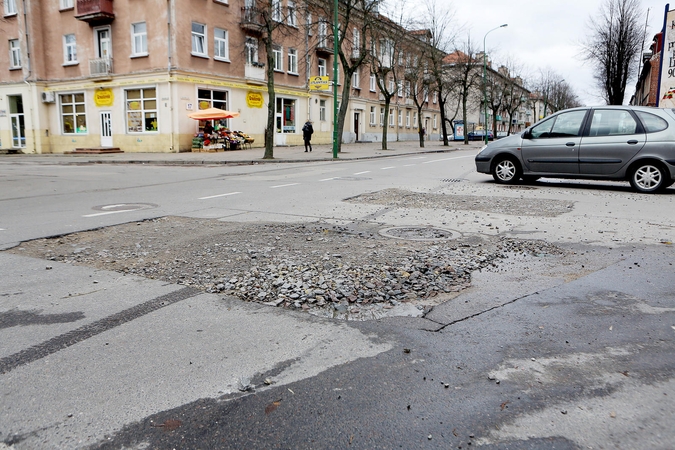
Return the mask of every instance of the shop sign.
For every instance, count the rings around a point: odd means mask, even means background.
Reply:
[[[114,95],[111,89],[101,89],[95,91],[94,95],[94,99],[95,105],[100,107],[103,106],[112,106],[114,101]]]
[[[247,106],[250,108],[261,108],[263,105],[264,101],[262,93],[258,92],[250,91],[247,94],[246,98]]]
[[[309,90],[316,91],[324,91],[329,90],[329,76],[315,76],[309,78]]]
[[[660,98],[657,99],[658,107],[667,108],[671,108],[675,107],[675,10],[666,12],[665,23],[665,31],[663,53],[661,60],[661,83],[659,93]]]

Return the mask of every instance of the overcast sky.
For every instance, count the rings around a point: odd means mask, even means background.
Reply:
[[[540,69],[550,68],[569,84],[584,104],[595,105],[604,103],[595,86],[591,66],[579,57],[581,49],[579,44],[588,34],[588,19],[598,13],[602,0],[466,0],[437,0],[439,6],[449,1],[456,14],[457,23],[465,26],[477,48],[482,50],[484,36],[487,31],[507,22],[508,27],[493,31],[487,36],[486,45],[490,57],[496,64],[513,57],[526,67],[529,73],[536,76]],[[662,27],[665,7],[668,2],[652,0],[641,0],[645,14],[649,7],[649,25],[647,31],[647,46],[651,39]],[[634,90],[634,81],[628,85],[624,103],[628,103]],[[669,9],[675,9],[675,0],[671,0]]]

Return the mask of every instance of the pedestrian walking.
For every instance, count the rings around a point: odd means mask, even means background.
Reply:
[[[312,150],[311,142],[311,137],[313,133],[313,128],[311,120],[307,120],[302,129],[305,148],[305,152],[311,152]]]

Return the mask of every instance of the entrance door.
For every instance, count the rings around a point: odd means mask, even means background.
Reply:
[[[354,114],[354,130],[356,137],[356,141],[358,141],[360,140],[359,131],[359,125],[360,113],[356,112]]]
[[[111,50],[111,35],[109,27],[105,27],[101,28],[95,28],[96,49],[97,57],[102,58],[108,59],[112,57]]]
[[[100,114],[101,143],[101,147],[113,147],[112,131],[111,118],[111,111],[101,111]]]
[[[26,148],[25,123],[22,99],[22,95],[11,95],[8,96],[10,112],[10,118],[12,133],[12,148]]]

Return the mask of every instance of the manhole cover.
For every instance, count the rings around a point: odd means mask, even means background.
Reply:
[[[383,236],[391,238],[408,240],[429,241],[454,239],[460,236],[460,233],[452,230],[445,229],[434,227],[393,227],[380,230],[379,233]]]
[[[145,209],[150,209],[159,207],[158,205],[149,203],[117,203],[119,204],[102,205],[98,206],[94,206],[92,209],[99,211],[110,212],[133,211]]]

